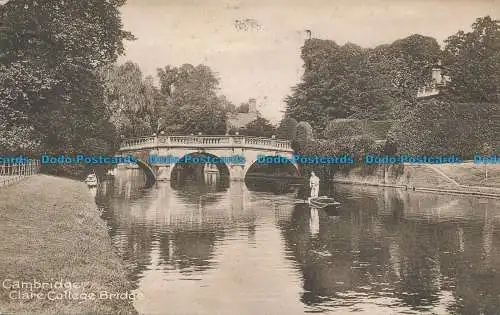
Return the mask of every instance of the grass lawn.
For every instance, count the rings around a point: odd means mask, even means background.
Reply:
[[[436,164],[435,167],[439,169],[448,176],[463,185],[494,187],[500,188],[500,164],[490,164],[486,166],[488,173],[488,178],[485,177],[485,165],[481,165],[472,163],[464,163],[460,164]]]
[[[131,302],[130,296],[124,296],[132,288],[126,278],[126,271],[120,259],[115,253],[104,222],[100,219],[93,198],[85,184],[72,180],[43,175],[39,175],[0,189],[0,314],[136,314]],[[53,288],[16,288],[16,281],[31,283],[43,283]],[[57,282],[62,281],[66,288],[58,288]],[[120,292],[121,296],[109,296]]]

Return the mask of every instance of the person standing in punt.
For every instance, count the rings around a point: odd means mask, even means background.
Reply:
[[[311,202],[309,201],[313,198],[317,198],[319,194],[320,179],[316,176],[314,172],[311,172],[310,182],[311,194],[308,201]]]

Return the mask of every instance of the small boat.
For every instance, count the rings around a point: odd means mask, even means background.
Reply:
[[[115,177],[117,173],[117,169],[115,168],[113,169],[111,169],[107,171],[106,176],[107,178],[111,178]]]
[[[326,196],[320,196],[322,197],[312,198],[308,201],[310,205],[316,208],[324,208],[329,207],[336,206],[340,205],[340,203],[335,201],[334,199]]]
[[[96,175],[94,174],[89,174],[85,180],[85,183],[90,187],[94,187],[98,185],[98,179]]]

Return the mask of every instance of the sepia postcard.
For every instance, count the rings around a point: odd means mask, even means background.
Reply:
[[[73,0],[0,0],[0,314],[288,315],[293,314],[500,314],[500,0]]]

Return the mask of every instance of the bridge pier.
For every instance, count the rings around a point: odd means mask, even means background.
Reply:
[[[230,180],[233,181],[244,181],[244,177],[245,177],[244,171],[245,165],[232,164],[234,165],[229,165],[230,176]]]
[[[160,182],[170,181],[172,178],[172,173],[173,167],[176,165],[162,165],[157,167],[157,173],[156,180]],[[231,181],[244,181],[245,175],[244,173],[245,165],[229,165],[228,167],[230,172],[229,176]]]

